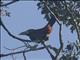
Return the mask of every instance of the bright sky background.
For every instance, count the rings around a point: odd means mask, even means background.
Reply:
[[[18,36],[18,37],[26,39],[26,38],[30,39],[27,37],[23,36],[19,36],[18,34],[23,31],[34,28],[35,29],[41,28],[45,26],[47,23],[46,19],[42,18],[45,16],[41,14],[41,10],[36,9],[38,8],[36,4],[37,4],[38,1],[21,1],[19,2],[18,2],[8,6],[10,8],[7,8],[7,11],[11,12],[11,17],[2,17],[2,20],[7,28],[8,28],[10,32],[16,36]],[[11,52],[7,50],[3,47],[11,48],[15,48],[23,45],[23,43],[14,39],[8,35],[2,27],[1,28],[1,51],[2,53]],[[26,53],[27,60],[51,60],[51,59],[49,55],[45,49],[43,50],[32,52]],[[45,44],[51,44],[53,46],[58,48],[59,47],[58,30],[59,27],[57,23],[55,23],[53,27],[53,30],[50,36],[50,37],[49,41]],[[63,35],[62,39],[63,37],[64,46],[66,45],[68,40],[71,40],[69,41],[74,42],[77,38],[75,30],[73,34],[72,34],[69,29],[70,28],[66,28],[64,25],[62,28],[62,37]],[[15,57],[16,60],[23,60],[23,58],[22,54],[17,54]],[[12,60],[11,56],[7,56],[9,57],[5,57],[0,60]]]

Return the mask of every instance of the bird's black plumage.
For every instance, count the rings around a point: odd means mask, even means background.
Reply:
[[[25,35],[29,36],[30,39],[35,42],[40,43],[43,39],[43,41],[47,41],[49,37],[48,35],[50,34],[51,30],[52,27],[56,20],[54,17],[51,17],[50,21],[48,22],[46,26],[40,29],[30,29],[26,31],[20,33],[20,35]]]
[[[50,24],[51,28],[56,21],[56,18],[52,15],[51,16],[50,20],[49,20],[47,25]]]

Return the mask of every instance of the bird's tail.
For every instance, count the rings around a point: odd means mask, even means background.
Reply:
[[[56,18],[52,15],[49,21],[48,20],[48,24],[52,27],[56,21]]]

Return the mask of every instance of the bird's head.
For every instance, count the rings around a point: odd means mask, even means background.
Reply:
[[[22,32],[18,35],[30,35],[31,33],[34,29],[31,29],[27,30],[23,32]]]

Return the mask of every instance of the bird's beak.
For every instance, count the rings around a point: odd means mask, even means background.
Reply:
[[[22,32],[18,35],[25,35],[25,32]]]
[[[29,33],[27,32],[22,32],[18,35],[27,35]]]

